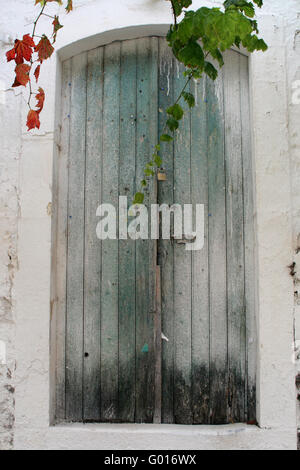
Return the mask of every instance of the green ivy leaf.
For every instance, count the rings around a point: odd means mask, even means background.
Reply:
[[[168,108],[167,110],[167,114],[171,115],[176,121],[181,120],[184,114],[184,112],[182,108],[179,104],[174,104],[174,105]]]
[[[171,132],[173,132],[178,129],[179,125],[179,122],[175,119],[172,117],[167,120],[167,123],[166,123],[169,128]]]
[[[183,91],[182,96],[188,105],[190,109],[191,108],[195,106],[195,99],[194,95],[188,92],[184,92]]]
[[[245,15],[251,18],[253,18],[255,15],[255,9],[252,3],[248,2],[250,3],[245,2],[247,3],[242,7],[242,11],[244,11]]]
[[[161,134],[160,140],[163,142],[171,142],[173,139],[173,137],[167,134],[163,134],[162,136]]]
[[[199,44],[195,41],[191,41],[179,51],[178,56],[179,60],[185,65],[190,68],[194,68],[199,67],[197,68],[203,69],[204,63],[204,55],[203,50]]]
[[[238,36],[237,36],[234,43],[238,48],[240,48],[241,40],[242,39]]]
[[[144,172],[146,176],[154,176],[155,172],[154,174],[154,171],[149,168],[145,168]]]
[[[157,167],[160,167],[161,166],[163,162],[160,156],[159,155],[155,155],[154,161]]]
[[[205,62],[204,70],[207,75],[213,80],[217,80],[216,79],[218,76],[218,72],[214,66],[209,62]]]
[[[137,192],[135,195],[133,202],[134,206],[136,204],[143,204],[145,195],[142,193],[141,192]]]
[[[210,53],[213,58],[217,60],[220,67],[222,67],[224,65],[224,61],[223,56],[218,48],[214,49],[216,50],[211,50]]]
[[[147,182],[144,178],[141,182],[141,186],[144,187],[148,186],[147,185]]]
[[[224,5],[225,9],[234,8],[238,9],[243,12],[244,12],[246,16],[253,18],[255,15],[255,8],[252,2],[249,2],[245,0],[225,0]]]
[[[254,52],[256,50],[266,51],[268,48],[267,44],[265,43],[263,39],[259,39],[256,35],[251,35],[249,34],[242,39],[242,43],[245,48],[250,52]]]

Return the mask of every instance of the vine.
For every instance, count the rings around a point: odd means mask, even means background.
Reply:
[[[192,79],[199,79],[204,75],[215,81],[218,76],[218,71],[224,64],[223,53],[235,45],[238,49],[241,45],[251,53],[255,51],[265,51],[267,46],[263,39],[258,38],[258,25],[255,19],[256,7],[262,8],[264,0],[225,0],[222,8],[209,7],[202,7],[195,11],[187,9],[192,6],[192,0],[169,0],[173,15],[173,22],[167,35],[167,41],[175,57],[185,68],[184,74],[187,79],[183,88],[173,105],[166,110],[167,118],[164,128],[151,158],[144,169],[144,177],[141,182],[141,190],[135,194],[134,204],[140,204],[144,202],[144,191],[149,182],[149,178],[153,177],[162,166],[161,142],[173,142],[175,134],[184,115],[185,111],[180,103],[186,102],[190,110],[195,106],[195,96],[186,90]],[[33,75],[37,84],[39,80],[40,72],[43,62],[52,56],[58,31],[63,27],[60,23],[58,16],[49,15],[45,11],[49,3],[55,2],[63,6],[63,0],[35,0],[35,5],[40,5],[40,10],[33,24],[33,30],[31,34],[24,35],[22,40],[16,39],[13,49],[6,53],[7,61],[14,61],[16,65],[14,87],[24,86],[29,88],[27,126],[29,130],[40,127],[40,114],[44,106],[45,94],[43,88],[39,87],[35,93],[33,89]],[[51,41],[45,33],[40,36],[36,34],[38,23],[43,16],[52,19],[53,31]],[[68,13],[73,10],[73,0],[66,0],[65,8]],[[36,100],[35,110],[32,106],[32,99],[34,95]]]
[[[185,10],[192,5],[192,0],[169,0],[172,7],[174,22],[171,26],[167,36],[167,40],[177,60],[185,66],[184,74],[188,79],[174,104],[166,110],[168,117],[163,131],[151,160],[147,164],[144,170],[145,177],[141,182],[141,190],[135,194],[134,204],[143,204],[145,195],[143,191],[148,185],[148,178],[154,176],[163,163],[161,155],[161,142],[173,142],[175,133],[179,128],[179,124],[185,113],[184,108],[179,104],[183,99],[191,110],[195,105],[195,98],[193,94],[185,91],[192,78],[199,79],[205,74],[212,80],[216,80],[218,76],[218,70],[212,62],[208,61],[209,57],[216,62],[220,69],[224,64],[223,53],[233,46],[240,47],[241,45],[251,53],[256,50],[266,51],[267,46],[263,39],[258,38],[258,26],[255,18],[255,5],[261,8],[263,4],[263,0],[248,1],[244,0],[226,0],[223,4],[223,9],[202,7],[196,11]],[[178,20],[184,11],[184,17],[180,22]]]
[[[58,31],[63,27],[60,23],[58,15],[52,16],[44,12],[49,2],[55,2],[62,6],[63,0],[35,0],[35,5],[40,5],[40,10],[33,24],[33,30],[31,34],[24,35],[22,40],[16,39],[13,48],[6,53],[7,62],[14,61],[16,65],[15,70],[15,80],[12,87],[27,86],[29,83],[29,97],[27,102],[29,109],[27,117],[27,123],[28,131],[35,128],[40,128],[40,114],[43,109],[45,100],[45,93],[43,88],[39,87],[36,93],[33,90],[33,75],[37,84],[39,81],[40,72],[43,62],[51,57],[54,51],[53,45],[56,41]],[[53,31],[51,41],[46,34],[38,35],[36,33],[37,27],[40,20],[43,16],[48,17],[52,19]],[[66,5],[66,10],[68,13],[73,9],[72,0],[67,0]],[[36,105],[34,110],[32,106],[32,98],[35,94]],[[38,43],[35,39],[39,39]]]

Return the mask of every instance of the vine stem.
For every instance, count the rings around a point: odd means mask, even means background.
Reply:
[[[186,82],[177,99],[174,104],[174,105],[178,104],[178,103],[182,97],[182,96],[190,82],[192,78],[192,74],[191,76],[190,74]],[[162,131],[161,135],[165,133],[167,129],[167,123],[165,123],[165,125]],[[158,146],[160,143],[160,139],[158,142]],[[143,189],[143,184],[141,189]]]
[[[177,19],[175,7],[173,0],[169,0],[171,1],[172,8],[174,19],[174,24],[176,28],[177,26]]]
[[[51,15],[44,13],[42,13],[42,15],[48,17],[52,19],[55,19],[55,17]]]
[[[192,78],[192,74],[190,74],[184,86],[174,104],[174,105],[178,104],[184,93]],[[176,29],[177,27],[177,19],[175,7],[174,2],[173,0],[170,0],[172,7],[173,14],[174,18],[174,25]],[[162,133],[163,135],[166,131],[168,126],[167,125],[167,121],[162,131]],[[160,144],[160,140],[159,139],[158,145]],[[141,184],[142,188],[144,187],[143,183],[142,185]],[[153,160],[150,161],[153,162]]]
[[[181,92],[175,103],[176,104],[178,103],[186,89],[192,78],[192,77],[193,76],[189,75],[188,79]]]
[[[44,15],[44,11],[46,7],[47,3],[45,3],[42,7],[39,14],[33,24],[35,25],[33,27],[32,38],[37,37],[35,34],[37,25],[42,15]],[[31,106],[31,98],[34,94],[32,90],[32,87],[31,80],[29,80],[29,92],[30,90],[29,96],[28,103],[27,103],[30,110],[32,109]],[[31,56],[30,63],[30,69],[29,74],[31,73],[34,61],[33,60]]]
[[[34,36],[36,29],[37,24],[40,18],[43,14],[47,4],[45,3],[42,7],[40,12],[37,18],[34,23],[33,33],[33,37]]]
[[[174,105],[178,104],[178,103],[182,97],[183,94],[186,89],[192,78],[192,76],[189,76],[188,79],[180,93],[177,99],[174,103]],[[163,133],[165,132],[167,128],[167,124],[165,124],[165,125],[162,132]]]

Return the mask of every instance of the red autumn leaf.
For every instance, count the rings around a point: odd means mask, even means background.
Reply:
[[[12,49],[6,53],[7,61],[8,62],[9,62],[15,59],[16,54],[15,52],[15,48]]]
[[[39,78],[40,72],[40,65],[38,65],[35,70],[34,75],[36,79],[36,81],[37,83]]]
[[[14,84],[12,86],[14,87],[23,86],[27,87],[26,86],[30,79],[30,77],[29,75],[31,67],[29,65],[25,64],[20,64],[16,66],[15,70],[16,76]]]
[[[59,21],[59,17],[57,16],[55,16],[54,19],[53,23],[52,23],[54,28],[53,33],[53,43],[57,42],[56,41],[57,34],[60,29],[63,28],[63,24],[62,26]]]
[[[17,87],[21,86],[21,82],[20,84],[15,76],[15,80],[12,86],[14,88],[15,87]]]
[[[15,43],[14,48],[6,53],[7,61],[15,60],[16,64],[20,64],[24,63],[24,58],[26,61],[30,61],[32,56],[33,50],[35,46],[35,44],[33,40],[29,34],[23,36],[23,40],[15,40]]]
[[[39,113],[37,111],[31,110],[28,112],[27,123],[28,131],[35,128],[39,129],[40,127]]]
[[[48,38],[44,35],[41,39],[37,46],[36,45],[35,50],[38,54],[39,59],[41,63],[49,58],[50,58],[54,51],[54,49],[50,42]]]
[[[45,97],[45,93],[43,89],[41,88],[39,88],[39,92],[36,96],[37,102],[38,113],[40,113],[42,110],[44,106]]]

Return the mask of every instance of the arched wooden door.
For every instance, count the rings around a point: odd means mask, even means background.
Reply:
[[[60,151],[55,170],[54,291],[53,310],[56,323],[56,421],[153,422],[155,413],[165,423],[193,424],[242,422],[255,419],[255,347],[253,208],[249,106],[248,61],[242,54],[230,50],[225,57],[225,65],[216,83],[206,78],[190,86],[196,97],[196,107],[186,115],[173,145],[163,145],[162,152],[167,180],[151,183],[145,203],[205,203],[205,247],[200,251],[190,252],[173,240],[155,241],[109,240],[101,241],[96,237],[97,207],[102,203],[112,203],[118,208],[118,195],[127,196],[130,203],[165,122],[165,111],[181,90],[184,80],[180,67],[174,60],[164,38],[151,37],[114,43],[74,57],[62,64],[62,125]],[[154,342],[157,319],[155,276],[157,263],[161,270],[161,326],[163,334],[161,370],[157,368],[157,349]]]

